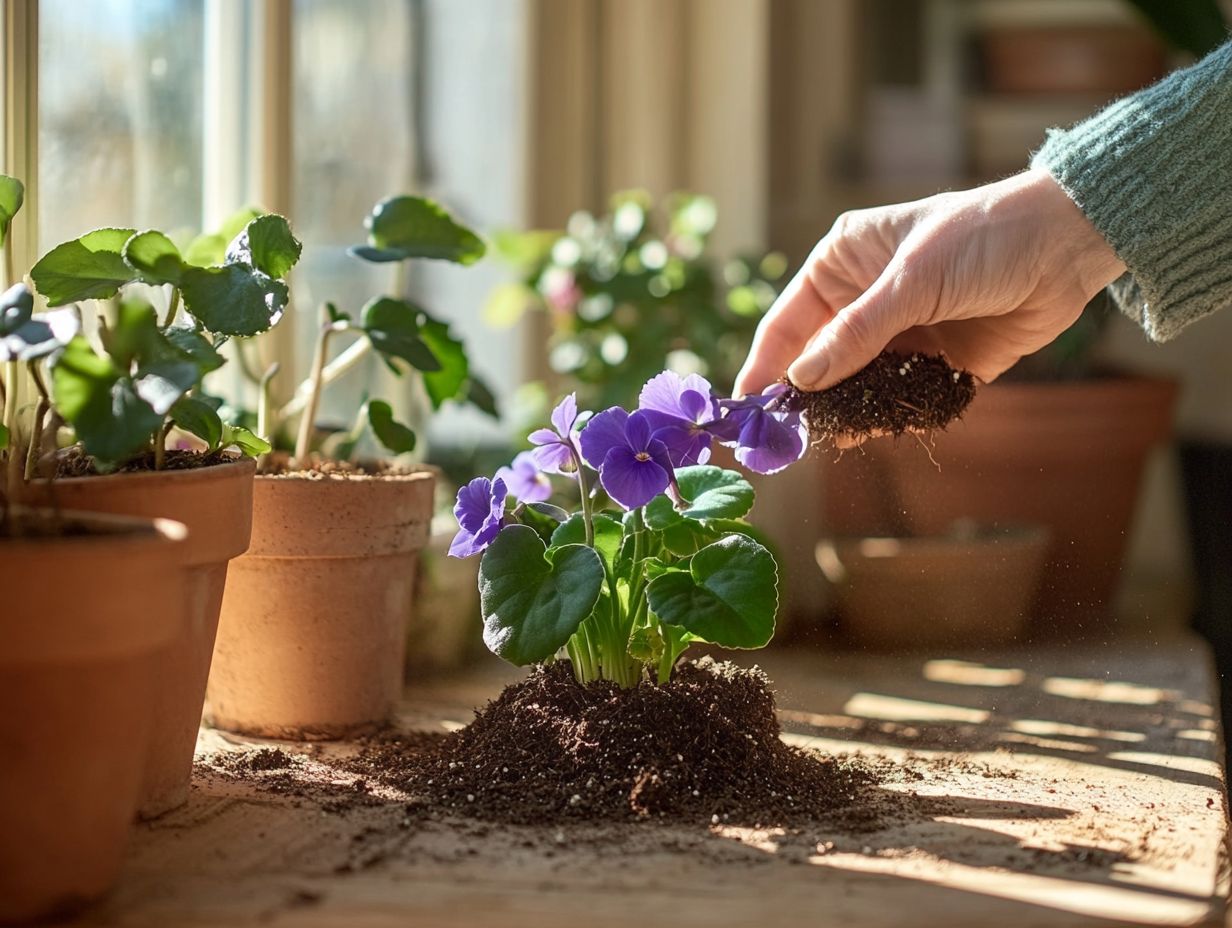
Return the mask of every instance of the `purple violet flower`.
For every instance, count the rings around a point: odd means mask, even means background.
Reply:
[[[449,555],[458,558],[466,558],[482,551],[494,540],[504,525],[504,512],[507,493],[506,483],[499,477],[491,481],[483,477],[476,477],[458,491],[454,513],[461,527],[450,546]]]
[[[581,450],[584,460],[599,472],[601,484],[610,497],[626,509],[641,507],[674,484],[674,472],[666,444],[653,436],[653,428],[643,412],[630,414],[620,407],[612,407],[592,417],[581,434]]]
[[[644,386],[639,397],[639,410],[650,424],[655,438],[666,444],[672,464],[677,467],[706,463],[709,459],[712,436],[709,426],[720,420],[720,409],[709,382],[696,373],[683,377],[672,371],[665,371],[648,381]]]
[[[735,457],[738,462],[756,473],[771,474],[779,472],[802,457],[807,449],[807,431],[798,412],[779,411],[773,407],[787,388],[785,384],[775,384],[759,395],[737,400],[723,400],[719,402],[724,412],[725,434],[722,439],[724,444],[736,447]],[[734,439],[728,430],[738,430]]]
[[[576,424],[579,418],[575,393],[570,393],[553,410],[550,419],[554,428],[543,428],[530,433],[529,440],[535,447],[530,453],[535,464],[544,473],[570,474],[576,469],[578,456]]]
[[[526,503],[546,501],[552,494],[552,486],[550,480],[535,464],[533,452],[524,451],[515,456],[510,466],[500,467],[496,473],[496,478],[504,482],[512,496],[520,502]]]

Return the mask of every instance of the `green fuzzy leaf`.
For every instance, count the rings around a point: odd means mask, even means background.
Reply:
[[[678,626],[706,641],[730,648],[761,648],[773,637],[777,607],[777,569],[772,555],[762,546],[742,535],[732,535],[705,547],[691,558],[688,571],[669,571],[651,580],[647,587],[648,604],[662,623]]]
[[[165,416],[180,399],[200,381],[201,371],[191,360],[163,360],[140,366],[132,379],[134,391],[160,416]]]
[[[571,544],[549,550],[533,529],[522,525],[512,525],[505,527],[481,557],[479,580],[485,643],[497,655],[519,667],[547,659],[563,647],[598,603],[604,580],[604,568],[593,548]]]
[[[396,455],[413,451],[416,444],[416,437],[413,430],[394,419],[392,408],[388,403],[380,400],[372,400],[367,405],[368,422],[376,437],[387,450]]]
[[[741,518],[751,510],[754,500],[754,491],[750,483],[740,474],[709,465],[699,465],[677,469],[676,474],[682,495],[691,503],[684,511],[677,511],[666,496],[655,497],[645,508],[645,518],[649,527],[660,531],[683,520],[702,521],[719,518],[734,519]]]
[[[222,430],[222,436],[219,444],[219,448],[237,447],[245,456],[254,457],[269,453],[273,447],[269,442],[243,427],[224,423]]]
[[[176,245],[162,232],[151,230],[133,235],[125,244],[122,255],[125,261],[139,276],[143,282],[154,285],[169,284],[178,286],[185,267],[184,262]]]
[[[518,523],[532,528],[543,540],[546,545],[551,543],[553,534],[557,529],[570,516],[563,509],[546,503],[518,504],[510,514],[509,518]]]
[[[439,409],[446,400],[458,398],[467,384],[469,376],[469,363],[463,343],[452,336],[446,323],[428,319],[420,330],[420,335],[438,362],[440,370],[423,373],[423,382],[434,409]]]
[[[482,412],[495,419],[500,419],[500,414],[495,395],[493,391],[488,384],[472,373],[466,387],[466,400]]]
[[[108,354],[123,374],[129,373],[133,363],[139,359],[148,362],[176,357],[176,353],[163,337],[158,327],[155,309],[149,301],[139,296],[119,301],[114,322],[101,334],[101,339]]]
[[[351,322],[351,317],[349,313],[339,310],[333,302],[325,302],[326,315],[331,323],[342,322]]]
[[[478,261],[485,253],[484,243],[473,231],[459,224],[438,204],[427,198],[412,196],[396,196],[380,201],[364,221],[369,233],[367,246],[358,246],[351,249],[352,254],[369,261],[381,263],[416,258],[442,259],[465,265]]]
[[[12,219],[16,216],[24,202],[24,184],[19,180],[7,175],[0,175],[0,248],[6,243],[8,234]]]
[[[401,358],[420,371],[431,372],[441,370],[441,364],[421,336],[421,319],[425,316],[420,308],[409,302],[388,297],[379,297],[369,302],[362,310],[361,326],[367,334],[374,348],[385,358],[386,362],[395,373],[401,373],[392,363],[391,358]]]
[[[619,519],[603,514],[597,514],[593,517],[594,531],[594,547],[606,563],[610,566],[614,564],[623,539],[623,528]],[[585,525],[582,515],[578,513],[573,515],[558,527],[552,535],[551,546],[556,547],[571,544],[585,544]]]
[[[171,417],[175,426],[202,439],[211,450],[219,446],[222,438],[223,424],[215,408],[209,403],[195,396],[184,396],[171,408]]]
[[[225,363],[225,359],[202,333],[190,326],[173,326],[163,330],[162,334],[171,345],[194,361],[199,367],[203,375],[218,369]]]
[[[226,263],[237,263],[252,267],[275,279],[282,279],[297,262],[302,252],[302,244],[294,236],[286,219],[276,214],[266,214],[251,220],[231,242],[225,253]]]
[[[88,453],[105,462],[119,461],[148,445],[156,431],[163,424],[163,417],[138,395],[135,384],[109,358],[98,355],[83,336],[78,336],[71,341],[53,367],[53,395],[56,407],[73,429]]]
[[[227,245],[253,220],[266,214],[266,210],[253,206],[247,206],[228,217],[217,232],[203,234],[196,237],[185,250],[184,259],[187,264],[199,267],[206,267],[224,263]]]
[[[218,267],[188,268],[183,275],[181,288],[185,309],[211,333],[230,336],[251,336],[269,330],[281,317],[290,298],[286,284],[261,272],[240,264],[229,264]]]
[[[124,261],[123,248],[136,231],[132,229],[103,228],[88,233],[77,239],[58,245],[40,259],[29,273],[39,293],[54,307],[81,300],[110,298],[122,286],[136,279],[138,273]]]

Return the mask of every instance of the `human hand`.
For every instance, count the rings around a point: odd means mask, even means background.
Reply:
[[[1047,172],[1034,170],[972,190],[939,194],[917,202],[844,213],[817,246],[758,327],[750,354],[736,382],[736,394],[755,393],[786,374],[801,389],[822,390],[857,372],[886,348],[944,355],[953,367],[968,370],[987,383],[1023,357],[1045,346],[1075,321],[1089,299],[1126,270],[1103,238]]]

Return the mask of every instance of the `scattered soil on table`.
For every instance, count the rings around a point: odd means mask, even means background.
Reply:
[[[329,459],[313,452],[306,466],[292,468],[290,456],[284,452],[270,456],[264,461],[259,472],[261,476],[273,476],[297,479],[318,480],[332,478],[378,477],[389,476],[407,476],[417,473],[420,469],[397,466],[386,460],[371,460],[355,462]]]
[[[857,440],[884,434],[897,437],[906,432],[927,432],[944,428],[960,417],[975,396],[975,378],[968,372],[954,369],[940,355],[910,354],[884,352],[858,373],[825,390],[814,392],[800,390],[791,384],[781,403],[782,407],[800,412],[814,441]]]
[[[782,743],[771,690],[763,673],[705,659],[680,666],[670,683],[623,690],[608,682],[579,687],[565,662],[537,669],[483,708],[468,727],[426,742],[423,736],[396,735],[369,743],[348,769],[469,816],[502,822],[547,824],[578,820],[654,818],[759,825],[818,820],[850,806],[880,778],[872,766],[848,759],[829,758]]]
[[[210,452],[203,452],[184,450],[167,450],[162,471],[193,470],[231,462],[238,459],[235,454],[221,450]],[[79,446],[73,446],[55,455],[55,479],[102,475],[95,460]],[[105,473],[134,473],[156,471],[154,453],[150,451],[137,455]]]

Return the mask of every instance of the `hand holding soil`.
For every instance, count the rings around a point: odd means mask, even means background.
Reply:
[[[1024,356],[1044,347],[1073,322],[1091,297],[1126,270],[1102,237],[1046,171],[1034,170],[972,190],[938,195],[911,203],[850,212],[840,216],[762,321],[749,357],[736,382],[737,393],[754,394],[783,376],[804,390],[820,390],[834,385],[865,367],[886,348],[905,353],[942,354],[955,369],[969,371],[984,382],[993,380]]]

